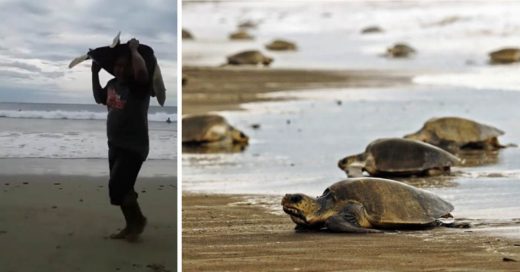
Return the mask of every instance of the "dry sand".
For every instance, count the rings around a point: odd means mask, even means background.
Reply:
[[[177,225],[176,178],[140,178],[137,182],[140,203],[149,223],[140,240],[134,244],[119,240],[111,240],[106,237],[125,224],[123,220],[119,207],[109,205],[106,178],[74,176],[0,176],[0,268],[1,272],[36,271],[176,271],[177,242]]]
[[[229,205],[230,203],[243,202],[242,196],[232,195],[203,195],[184,192],[182,213],[183,227],[183,271],[345,271],[349,270],[366,271],[520,271],[520,264],[509,259],[520,261],[520,241],[478,235],[469,230],[440,228],[424,231],[369,235],[336,234],[328,233],[294,233],[294,225],[288,216],[270,214],[265,208],[252,205]],[[188,75],[188,84],[183,89],[183,114],[199,113],[223,110],[240,110],[240,103],[268,100],[259,94],[277,91],[333,87],[370,86],[383,86],[409,83],[409,77],[405,75],[380,73],[376,71],[309,71],[245,68],[205,68],[183,67],[183,74]]]

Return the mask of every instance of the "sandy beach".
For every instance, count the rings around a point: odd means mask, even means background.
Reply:
[[[361,271],[512,271],[520,269],[517,262],[508,262],[508,258],[519,261],[520,257],[520,241],[478,234],[471,229],[467,230],[440,228],[426,231],[392,233],[381,235],[357,235],[322,233],[294,233],[294,224],[287,215],[275,214],[263,206],[273,206],[272,201],[259,206],[247,201],[251,196],[206,194],[183,192],[183,270],[188,271],[342,271],[350,270]],[[202,112],[212,110],[240,110],[239,102],[262,101],[262,94],[290,86],[292,91],[295,84],[306,91],[316,86],[310,79],[302,76],[314,72],[291,70],[292,77],[275,77],[278,70],[248,69],[188,68],[182,72],[195,78],[185,97],[183,108],[186,113]],[[387,75],[387,79],[375,76],[373,83],[369,76],[378,74],[366,71],[355,73],[333,73],[326,77],[320,77],[321,84],[341,85],[345,87],[404,85],[408,84],[405,76]],[[247,99],[235,100],[240,90],[247,90]],[[239,73],[241,80],[232,80],[228,85],[221,82]],[[278,88],[258,87],[274,81]],[[232,98],[219,100],[228,91]],[[248,85],[253,78],[257,80],[252,89]],[[191,167],[197,164],[195,158],[189,157],[196,162],[190,162]],[[348,75],[364,75],[358,79]],[[230,180],[236,187],[240,181]],[[310,81],[302,82],[297,78],[305,78]],[[229,87],[216,89],[216,85]],[[325,79],[332,79],[329,83],[324,83]],[[283,189],[289,185],[280,185]],[[294,191],[300,190],[295,186]],[[323,71],[317,73],[328,74]],[[211,179],[210,175],[204,177]]]
[[[294,233],[294,225],[288,217],[267,213],[265,209],[254,205],[248,205],[241,196],[210,195],[204,194],[183,194],[183,271],[520,271],[519,263],[506,260],[513,259],[519,261],[520,255],[520,242],[472,234],[472,230],[439,228],[433,230],[366,235],[320,233]]]
[[[12,175],[0,177],[0,242],[3,246],[0,262],[0,270],[8,272],[45,271],[176,271],[177,234],[176,199],[177,189],[175,177],[163,178],[138,178],[136,188],[143,211],[148,219],[148,225],[140,240],[134,244],[123,241],[109,240],[107,236],[123,226],[124,222],[118,207],[109,205],[106,177],[39,175]]]

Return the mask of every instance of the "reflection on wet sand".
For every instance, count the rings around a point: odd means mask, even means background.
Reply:
[[[452,173],[453,174],[447,175],[438,176],[430,177],[418,177],[398,178],[394,178],[394,179],[407,184],[420,188],[434,188],[451,187],[455,187],[459,184],[455,180],[457,177],[457,175]]]
[[[182,149],[182,153],[189,154],[205,154],[226,153],[239,153],[245,151],[248,145],[247,143],[241,143],[231,144],[224,142],[214,142],[216,143],[194,144],[183,144]]]
[[[480,166],[497,164],[499,161],[499,150],[462,150],[456,154],[461,160],[461,167],[473,167]]]

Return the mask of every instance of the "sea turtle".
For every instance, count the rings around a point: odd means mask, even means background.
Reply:
[[[398,176],[402,177],[409,176],[429,176],[449,173],[450,167],[459,163],[459,159],[453,155],[439,148],[429,144],[418,141],[398,138],[383,138],[371,142],[366,148],[365,152],[360,154],[348,156],[342,159],[338,163],[338,167],[346,172],[349,177],[362,176],[362,172],[366,171],[372,176],[378,176],[382,177],[389,176]]]
[[[362,34],[366,34],[379,33],[383,32],[383,29],[378,26],[370,26],[363,28],[361,31]]]
[[[491,63],[511,63],[520,61],[520,49],[518,48],[505,48],[489,53],[489,55]]]
[[[239,30],[235,32],[234,32],[229,35],[229,39],[232,40],[253,40],[254,38],[255,37],[251,35],[247,32],[243,30]]]
[[[387,48],[387,56],[397,58],[405,58],[410,56],[411,55],[416,53],[416,50],[410,46],[406,44],[402,43],[397,43],[391,47]]]
[[[203,147],[206,151],[237,151],[236,146],[240,152],[248,143],[249,138],[242,132],[238,130],[229,124],[224,117],[214,114],[205,114],[201,115],[195,115],[183,117],[182,122],[182,142],[184,147],[189,148],[193,146],[195,150],[199,147]]]
[[[503,135],[504,132],[494,127],[476,122],[468,119],[457,117],[443,117],[441,118],[433,118],[427,121],[420,130],[415,133],[403,136],[406,138],[417,140],[429,143],[449,151],[455,153],[462,149],[493,150],[505,147],[499,143],[497,137]]]
[[[282,51],[297,50],[297,47],[295,43],[289,41],[277,39],[266,45],[266,49],[274,51]]]
[[[244,29],[248,28],[252,29],[257,28],[258,24],[258,23],[251,20],[245,20],[247,21],[243,21],[238,24],[238,28],[240,28]]]
[[[227,57],[227,60],[228,64],[233,65],[254,65],[263,64],[264,66],[268,66],[273,62],[273,58],[265,56],[260,52],[256,50],[250,50],[248,51],[244,51]]]
[[[192,33],[185,29],[182,29],[182,39],[185,40],[192,40],[194,39],[194,35],[193,37]]]
[[[327,229],[333,232],[342,232],[365,233],[382,232],[381,229],[418,229],[444,225],[450,227],[468,227],[461,224],[455,223],[453,217],[450,213],[454,208],[451,204],[432,193],[406,184],[391,180],[376,178],[353,178],[337,182],[326,189],[322,195],[315,199],[303,194],[286,194],[281,201],[284,212],[288,214],[296,225],[296,230],[314,230]]]

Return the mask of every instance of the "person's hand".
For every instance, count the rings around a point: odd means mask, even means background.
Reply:
[[[128,47],[133,51],[137,50],[137,49],[139,45],[139,41],[137,39],[133,38],[132,39],[128,41]]]
[[[101,71],[101,66],[100,66],[94,61],[92,61],[91,69],[92,73],[99,73],[100,69]]]

